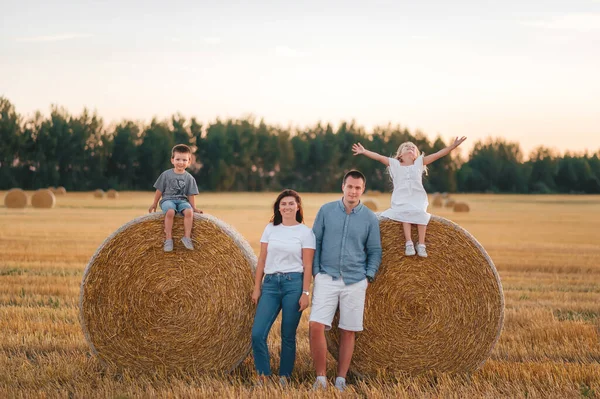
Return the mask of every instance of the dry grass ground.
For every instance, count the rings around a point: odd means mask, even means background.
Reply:
[[[454,199],[467,202],[471,208],[470,213],[455,213],[445,208],[433,208],[434,212],[463,226],[484,245],[499,270],[506,299],[505,323],[501,337],[490,358],[480,370],[470,376],[453,375],[389,376],[367,381],[351,380],[352,387],[346,396],[389,397],[591,397],[600,395],[600,215],[600,196],[549,196],[455,195]],[[78,296],[83,269],[100,243],[122,224],[146,212],[152,200],[152,193],[121,193],[118,199],[95,199],[92,193],[70,193],[59,198],[54,209],[32,209],[16,210],[0,207],[0,397],[267,397],[271,396],[302,397],[313,395],[310,390],[314,375],[309,355],[307,311],[303,317],[298,333],[298,357],[292,386],[286,390],[274,385],[258,388],[253,387],[253,364],[251,355],[232,376],[136,376],[103,368],[91,355],[78,322]],[[199,206],[233,226],[247,238],[254,250],[258,251],[260,235],[269,218],[274,194],[231,193],[227,194],[203,194],[196,199]],[[339,198],[338,194],[304,194],[306,223],[311,226],[319,206],[325,202]],[[274,365],[278,364],[278,331],[276,323],[270,337]],[[383,210],[389,205],[389,193],[370,198]],[[330,358],[328,373],[333,377],[335,364]],[[322,396],[338,396],[333,390]]]

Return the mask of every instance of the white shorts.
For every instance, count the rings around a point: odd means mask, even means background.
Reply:
[[[310,317],[309,321],[324,324],[327,330],[331,329],[332,322],[339,304],[340,311],[339,328],[348,331],[363,331],[363,319],[366,289],[368,284],[367,279],[362,280],[354,284],[346,285],[341,278],[334,280],[330,275],[323,273],[318,273],[314,279],[314,285]]]

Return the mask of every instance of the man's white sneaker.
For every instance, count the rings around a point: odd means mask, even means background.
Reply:
[[[414,244],[411,242],[407,242],[405,248],[405,255],[408,256],[413,256],[416,254]]]
[[[416,248],[418,256],[426,258],[428,255],[426,249],[426,245],[424,244],[417,244],[417,246]]]

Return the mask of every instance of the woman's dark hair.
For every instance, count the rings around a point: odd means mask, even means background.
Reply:
[[[282,223],[282,216],[279,210],[280,202],[283,198],[288,197],[294,197],[298,205],[298,209],[296,213],[296,221],[303,224],[303,212],[300,195],[294,190],[288,189],[284,189],[278,196],[275,202],[273,207],[274,213],[271,219],[271,221],[275,227],[276,226]]]

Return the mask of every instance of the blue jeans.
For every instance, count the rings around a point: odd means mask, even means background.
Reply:
[[[186,200],[164,200],[160,205],[162,211],[163,211],[165,214],[168,210],[173,209],[177,215],[177,213],[183,214],[184,209],[192,209],[192,207],[190,203]]]
[[[293,369],[296,355],[296,332],[301,316],[299,309],[299,301],[302,294],[303,278],[303,273],[278,273],[265,275],[252,330],[252,347],[256,369],[259,375],[271,375],[270,361],[267,343],[267,337],[272,326],[280,311],[282,311],[281,332],[281,349],[279,373],[280,376],[290,377]]]

